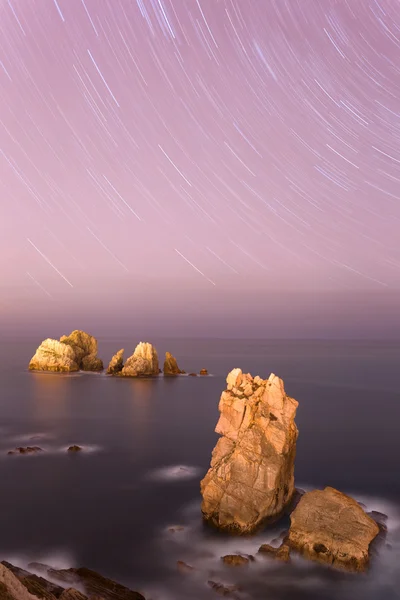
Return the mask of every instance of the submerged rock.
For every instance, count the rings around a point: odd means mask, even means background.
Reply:
[[[77,361],[76,355],[72,347],[54,339],[46,338],[40,345],[36,351],[29,364],[29,369],[39,371],[64,372],[73,372],[79,370],[79,364]]]
[[[113,355],[107,369],[107,374],[109,374],[113,375],[119,373],[123,368],[123,361],[124,349],[120,349],[117,353]]]
[[[72,445],[68,448],[68,452],[70,453],[74,453],[81,452],[83,448],[77,445]]]
[[[282,380],[272,374],[267,380],[243,374],[240,369],[235,369],[227,375],[227,389],[222,393],[219,405],[220,417],[215,431],[222,435],[212,453],[211,466],[201,483],[201,492],[203,496],[202,511],[204,518],[216,527],[241,534],[252,532],[266,520],[278,517],[290,502],[294,492],[294,463],[298,431],[294,421],[298,402],[286,395]]]
[[[194,571],[195,570],[194,567],[190,565],[183,561],[178,560],[176,564],[178,571],[182,573],[190,573]]]
[[[327,487],[323,490],[315,490],[304,494],[291,516],[291,525],[289,530],[288,543],[292,549],[299,551],[304,557],[312,560],[350,571],[362,572],[368,568],[370,544],[379,533],[379,528],[376,522],[366,514],[362,507],[352,498],[331,487]]]
[[[173,376],[178,375],[183,373],[179,368],[176,359],[170,352],[166,352],[165,357],[165,359],[163,369],[164,375],[171,376]]]
[[[29,370],[57,372],[72,372],[80,370],[91,371],[101,371],[103,368],[103,363],[97,356],[97,340],[92,336],[80,330],[75,330],[68,336],[63,336],[58,340],[48,338],[42,342],[36,351],[29,364]]]
[[[157,351],[153,345],[147,342],[140,342],[136,347],[134,353],[127,359],[123,368],[119,374],[122,376],[131,377],[148,377],[157,376],[159,373],[159,367]]]
[[[234,584],[230,585],[226,585],[210,580],[207,583],[218,595],[226,597],[237,598],[238,596],[234,592],[239,592],[241,588],[237,585]]]
[[[38,453],[43,451],[41,447],[35,446],[31,447],[27,446],[29,447],[18,447],[14,450],[10,450],[7,454],[9,455],[20,454],[24,455],[25,454],[33,454]]]
[[[236,567],[239,566],[244,566],[249,564],[251,560],[247,557],[240,555],[233,554],[231,555],[226,555],[222,557],[221,558],[222,562],[227,565]]]

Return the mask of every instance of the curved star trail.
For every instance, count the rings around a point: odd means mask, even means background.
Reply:
[[[88,293],[100,295],[112,284],[114,293],[131,293],[145,281],[169,278],[176,290],[204,290],[211,295],[226,290],[226,297],[253,285],[262,291],[297,290],[392,290],[400,287],[400,66],[400,6],[391,0],[186,0],[0,0],[2,154],[1,158],[0,259],[2,302],[49,304],[66,292],[76,303]]]

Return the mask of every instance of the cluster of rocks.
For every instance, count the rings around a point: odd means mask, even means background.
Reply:
[[[294,465],[298,432],[294,419],[298,402],[286,395],[283,381],[273,374],[266,380],[243,373],[240,369],[234,369],[227,377],[227,389],[222,393],[219,405],[220,416],[215,431],[221,435],[212,453],[211,466],[201,483],[203,518],[217,528],[239,534],[252,533],[270,521],[276,521],[285,514],[290,514],[290,527],[278,549],[265,543],[259,550],[260,554],[288,562],[291,552],[296,552],[311,560],[354,572],[366,571],[369,563],[371,543],[385,526],[377,523],[377,514],[367,514],[362,506],[352,498],[331,487],[302,493],[294,489]],[[225,563],[236,565],[249,564],[249,557],[222,557]]]
[[[103,361],[97,356],[98,348],[97,339],[85,332],[79,330],[75,330],[68,336],[63,335],[59,340],[48,338],[43,341],[36,351],[29,364],[29,369],[37,371],[66,372],[75,372],[80,370],[87,371],[99,371],[103,370]]]
[[[126,587],[95,572],[85,568],[74,568],[58,570],[39,563],[31,563],[28,567],[31,571],[24,570],[5,561],[0,564],[0,600],[7,600],[115,600],[145,600],[143,595]]]
[[[62,336],[59,340],[48,338],[41,343],[29,364],[29,370],[40,371],[61,372],[92,371],[98,372],[103,370],[103,361],[97,356],[98,346],[97,339],[85,332],[76,330],[67,336]],[[113,355],[106,370],[109,375],[124,377],[155,377],[162,373],[166,376],[177,376],[186,373],[178,367],[176,359],[170,352],[166,352],[162,372],[159,366],[159,361],[156,349],[150,342],[140,342],[136,347],[132,355],[127,358],[124,365],[124,349],[121,349]],[[202,369],[199,375],[208,375],[207,369]],[[198,373],[190,373],[192,377]]]

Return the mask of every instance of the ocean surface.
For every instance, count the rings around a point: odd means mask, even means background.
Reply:
[[[158,378],[154,380],[115,379],[101,374],[54,375],[29,373],[26,366],[42,339],[31,339],[3,340],[0,349],[0,558],[22,566],[34,560],[57,567],[86,566],[144,593],[148,600],[197,600],[218,597],[206,582],[239,583],[244,590],[235,597],[259,600],[392,600],[400,598],[400,342],[363,341],[153,340],[162,359],[166,349],[176,356],[179,366],[189,372],[208,368],[210,377]],[[285,528],[284,523],[250,538],[236,538],[212,532],[201,523],[199,481],[206,472],[217,436],[213,431],[218,418],[218,403],[228,372],[235,367],[265,378],[272,372],[284,379],[286,392],[300,402],[296,420],[299,430],[295,473],[297,486],[307,490],[331,485],[365,503],[369,509],[383,512],[389,516],[387,543],[374,558],[368,575],[344,575],[297,558],[290,566],[262,559],[242,570],[221,566],[220,556],[234,552],[255,553],[261,543],[269,541]],[[111,355],[123,346],[129,356],[139,340],[99,339],[99,354],[107,365]],[[21,445],[39,445],[45,452],[36,456],[7,456],[7,451]],[[197,567],[193,574],[183,575],[175,568],[178,559]],[[85,447],[80,455],[67,455],[66,448],[73,443]],[[183,530],[171,531],[173,526],[182,526]]]

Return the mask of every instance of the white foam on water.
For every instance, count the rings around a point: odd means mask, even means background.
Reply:
[[[198,467],[185,465],[172,465],[153,470],[146,475],[146,479],[153,481],[167,481],[171,482],[179,480],[188,479],[192,479],[197,477],[201,471]]]

